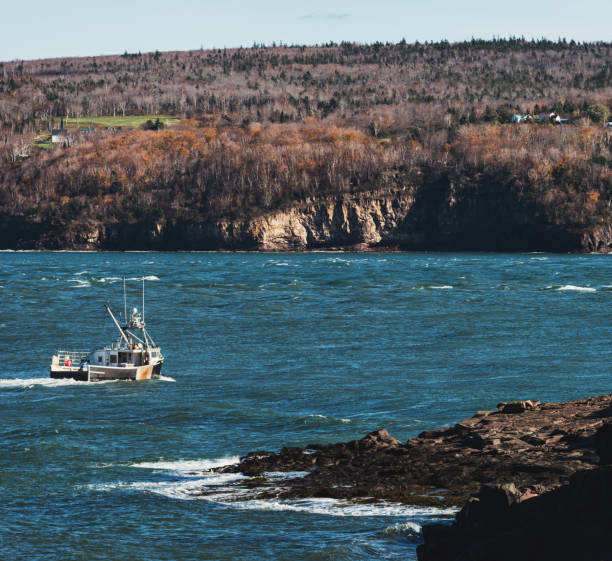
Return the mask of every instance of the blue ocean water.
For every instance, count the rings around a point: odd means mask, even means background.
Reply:
[[[402,441],[427,429],[446,426],[505,400],[524,398],[557,401],[610,392],[612,255],[340,253],[275,254],[207,253],[0,253],[0,258],[0,558],[22,560],[91,560],[294,559],[299,560],[414,559],[421,525],[444,513],[393,504],[350,504],[321,499],[309,501],[260,501],[237,495],[230,477],[212,474],[208,468],[232,462],[248,451],[355,439],[383,426]],[[50,357],[57,348],[93,348],[118,336],[103,307],[106,302],[119,311],[123,306],[122,278],[147,277],[145,314],[149,329],[166,356],[162,380],[92,384],[48,379]],[[128,279],[128,301],[139,306],[140,284]]]

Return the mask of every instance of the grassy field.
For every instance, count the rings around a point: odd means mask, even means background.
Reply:
[[[65,125],[67,129],[90,128],[102,128],[111,126],[115,127],[132,128],[138,128],[148,120],[154,121],[159,118],[162,123],[166,126],[171,126],[178,123],[180,119],[168,116],[160,115],[142,115],[140,116],[107,116],[97,117],[69,118],[65,118]],[[58,121],[57,128],[61,125]]]

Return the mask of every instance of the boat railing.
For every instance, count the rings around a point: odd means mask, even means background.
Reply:
[[[82,359],[86,359],[90,356],[90,351],[61,350],[58,350],[57,353],[58,359],[60,364],[63,364],[69,360],[70,360],[72,364],[76,363],[77,365]]]

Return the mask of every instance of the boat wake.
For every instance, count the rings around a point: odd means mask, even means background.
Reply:
[[[54,379],[49,377],[42,377],[38,378],[31,378],[27,379],[19,378],[14,378],[0,379],[0,389],[7,388],[24,388],[28,389],[36,387],[50,387],[48,388],[71,386],[95,386],[100,384],[104,384],[120,382],[122,380],[108,380],[91,382],[87,381],[79,381],[69,378]],[[165,382],[177,382],[174,378],[160,375],[158,379]]]
[[[6,379],[0,379],[0,388],[32,388],[37,386],[46,387],[81,386],[92,386],[92,382],[82,381],[77,381],[73,379],[54,379],[47,377],[42,377],[40,378],[22,379],[18,378]],[[108,380],[110,381],[97,382],[95,384],[116,382],[113,380]]]

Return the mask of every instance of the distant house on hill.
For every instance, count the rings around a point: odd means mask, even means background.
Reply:
[[[51,142],[55,144],[56,143],[62,143],[66,145],[69,143],[68,132],[67,130],[62,128],[63,129],[52,129]]]
[[[541,113],[539,116],[539,121],[542,122],[560,123],[561,119],[559,115],[554,112],[550,112],[552,113]]]
[[[531,122],[533,121],[533,117],[529,114],[514,114],[512,118],[512,123]]]

